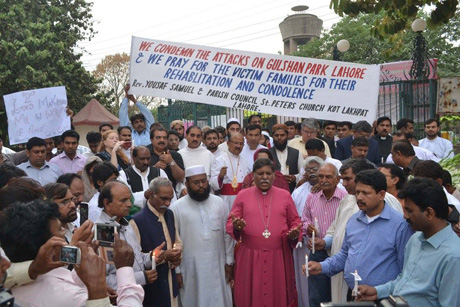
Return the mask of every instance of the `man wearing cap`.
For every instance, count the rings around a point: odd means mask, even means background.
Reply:
[[[186,168],[185,173],[188,194],[172,205],[171,209],[174,213],[178,231],[184,244],[183,259],[180,268],[180,273],[176,271],[182,278],[184,287],[180,290],[180,299],[185,305],[194,307],[203,306],[215,306],[232,307],[232,299],[230,283],[233,276],[233,257],[234,241],[226,232],[226,223],[229,211],[224,202],[217,196],[211,194],[205,168],[203,165],[197,165]]]
[[[150,139],[149,128],[155,121],[153,116],[146,106],[136,100],[136,98],[132,95],[128,94],[130,87],[129,83],[125,87],[125,96],[120,107],[119,113],[120,127],[126,126],[130,126],[133,128],[132,135],[132,140],[136,146],[143,145],[145,146],[150,144]],[[137,106],[140,112],[128,118],[128,114],[129,102],[130,100]]]
[[[238,132],[234,132],[229,134],[227,142],[228,150],[214,160],[211,169],[211,186],[215,191],[220,190],[220,195],[230,210],[233,204],[233,202],[241,188],[245,177],[251,170],[247,161],[239,155],[240,154],[244,145],[244,138],[242,134]]]
[[[284,124],[278,124],[273,126],[274,147],[270,148],[275,161],[275,169],[281,172],[284,176],[289,185],[291,194],[293,192],[296,186],[296,176],[302,168],[303,162],[302,156],[297,149],[287,146],[288,140],[288,127]]]
[[[183,121],[179,120],[175,120],[171,122],[170,127],[171,130],[176,130],[179,135],[179,141],[180,139],[179,146],[179,150],[186,148],[188,144],[187,139],[184,138],[184,125]]]
[[[230,133],[241,132],[241,124],[238,118],[230,118],[227,122],[226,128],[228,136]],[[219,145],[219,149],[225,152],[226,150],[227,152],[228,148],[227,142],[223,142],[223,143]]]

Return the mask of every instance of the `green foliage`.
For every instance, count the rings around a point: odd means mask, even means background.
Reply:
[[[93,37],[94,31],[91,10],[92,5],[84,0],[0,0],[0,96],[18,91],[55,86],[65,86],[70,107],[77,113],[90,100],[91,96],[97,89],[97,80],[88,73],[82,65],[81,58],[82,54],[76,51],[76,42]],[[6,131],[6,115],[0,113],[0,129]],[[4,103],[0,103],[0,112],[4,110]]]
[[[377,14],[382,13],[382,18],[374,22],[372,28],[373,35],[377,37],[382,37],[395,34],[405,29],[408,22],[412,21],[417,15],[421,14],[423,9],[427,7],[431,10],[427,22],[430,28],[446,23],[455,16],[459,0],[382,0],[378,1],[374,0],[330,0],[330,6],[335,12],[341,16],[347,15],[351,17],[357,17],[360,13],[367,14]]]
[[[378,14],[360,14],[354,18],[347,16],[337,23],[333,25],[331,29],[323,31],[321,38],[300,47],[299,52],[294,55],[315,58],[328,59],[332,59],[332,52],[337,42],[342,39],[347,39],[350,43],[350,49],[341,56],[343,61],[367,64],[375,64],[398,61],[410,60],[412,55],[412,46],[415,34],[412,30],[406,30],[380,39],[373,36],[370,30],[371,25],[381,20],[384,14],[382,12]],[[459,62],[460,54],[460,48],[454,44],[459,41],[460,25],[460,13],[459,13],[447,23],[440,26],[434,29],[427,29],[423,34],[427,41],[428,47],[428,53],[431,58],[438,58],[438,75],[443,77],[446,76],[456,76],[460,75],[460,66]]]

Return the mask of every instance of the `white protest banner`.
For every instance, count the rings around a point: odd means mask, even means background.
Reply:
[[[26,143],[32,137],[47,138],[60,135],[65,131],[70,129],[70,118],[66,114],[67,100],[65,86],[30,90],[4,95],[4,99],[8,121],[8,129],[10,144]]]
[[[274,55],[208,47],[132,37],[130,72],[131,93],[137,94],[204,103],[271,114],[280,115],[355,122],[361,120],[366,120],[371,123],[375,119],[377,106],[379,86],[379,66],[287,56]]]

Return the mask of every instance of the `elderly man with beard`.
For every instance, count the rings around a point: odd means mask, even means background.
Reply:
[[[264,157],[255,161],[253,168],[255,186],[242,190],[236,198],[227,222],[226,231],[236,240],[241,240],[241,244],[236,254],[235,265],[235,306],[269,306],[284,307],[296,305],[297,301],[292,253],[292,249],[300,239],[301,223],[293,202],[288,191],[272,186],[275,176],[275,169],[272,161]]]
[[[284,176],[289,185],[291,194],[293,192],[296,186],[297,176],[302,168],[303,162],[302,156],[298,150],[294,148],[287,146],[288,140],[288,127],[284,124],[279,124],[274,126],[272,130],[273,133],[274,147],[270,148],[270,150],[275,160],[275,169],[281,172]]]
[[[326,163],[319,169],[318,176],[318,180],[321,190],[319,193],[310,193],[307,198],[302,216],[302,221],[304,225],[304,230],[309,238],[313,237],[312,233],[314,232],[316,237],[324,237],[327,230],[333,221],[338,207],[341,200],[346,196],[346,192],[337,187],[340,179],[337,168],[332,164]],[[319,306],[323,302],[328,302],[331,300],[330,287],[330,278],[326,276],[310,276],[308,281],[309,285],[309,298],[310,306]],[[314,254],[312,249],[309,259],[316,261],[322,261],[328,258],[327,250],[316,250]]]
[[[233,257],[234,241],[226,232],[226,223],[229,212],[227,207],[220,197],[210,194],[210,186],[208,182],[204,166],[198,165],[187,168],[185,172],[188,195],[184,196],[170,207],[174,213],[179,233],[184,244],[183,259],[180,269],[184,286],[180,292],[180,299],[183,305],[191,307],[206,306],[213,306],[232,307],[232,301],[231,289],[229,283],[233,277]]]

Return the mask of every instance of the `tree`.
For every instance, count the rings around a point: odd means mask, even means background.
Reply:
[[[77,42],[83,40],[91,38],[94,32],[91,10],[92,5],[84,0],[0,0],[0,96],[18,91],[55,86],[65,86],[69,105],[74,111],[78,111],[90,100],[91,96],[97,89],[97,81],[85,70],[80,59],[82,54],[76,50]],[[0,123],[2,131],[6,131],[6,114],[1,114],[4,110],[4,104],[0,104]]]
[[[446,23],[455,16],[459,0],[417,0],[413,1],[399,0],[330,0],[330,6],[339,16],[347,15],[351,17],[357,17],[360,13],[367,14],[374,14],[383,13],[382,19],[378,20],[373,23],[372,32],[374,36],[381,37],[394,34],[406,29],[407,23],[413,20],[417,15],[421,14],[426,7],[430,5],[431,11],[427,21],[430,28]]]
[[[331,29],[323,31],[321,38],[300,47],[299,52],[295,55],[315,58],[328,59],[332,59],[332,52],[337,42],[341,39],[347,39],[350,43],[350,50],[342,55],[342,60],[344,61],[368,64],[377,64],[396,61],[410,60],[412,53],[412,44],[415,34],[410,30],[403,31],[381,39],[376,38],[369,30],[370,25],[381,19],[383,13],[376,14],[361,14],[354,18],[350,17],[346,17],[337,23],[333,25]],[[460,75],[460,68],[458,59],[460,58],[460,48],[456,47],[454,42],[458,40],[458,34],[460,30],[460,14],[458,14],[447,23],[435,29],[428,29],[423,33],[428,43],[428,53],[431,58],[438,58],[438,75],[443,76],[456,76]]]
[[[92,75],[100,80],[98,95],[108,98],[100,103],[114,114],[118,114],[119,108],[123,99],[125,96],[124,87],[129,81],[129,74],[130,58],[128,54],[124,53],[120,54],[119,53],[112,55],[107,55],[96,67],[96,69]],[[154,107],[166,102],[164,99],[155,97],[141,96],[136,98],[147,106]],[[130,110],[131,114],[135,112],[134,110]]]
[[[106,56],[97,66],[93,74],[94,76],[102,81],[99,86],[99,90],[106,93],[109,97],[110,101],[119,107],[125,95],[124,88],[129,79],[129,55],[125,53],[118,53],[116,54]]]

